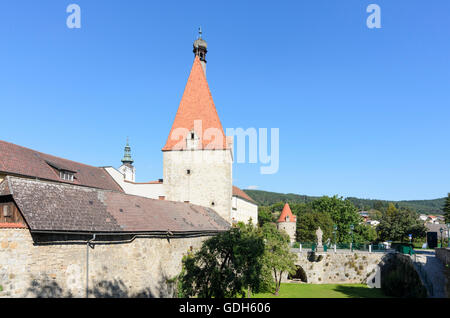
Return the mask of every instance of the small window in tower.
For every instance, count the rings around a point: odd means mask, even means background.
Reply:
[[[211,203],[211,206],[215,206],[215,202],[213,200]]]
[[[195,135],[194,132],[191,132],[191,140],[194,140],[195,139]]]
[[[187,175],[190,175],[191,174],[191,170],[189,169],[187,169],[186,172]]]

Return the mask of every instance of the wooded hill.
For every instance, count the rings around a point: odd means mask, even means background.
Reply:
[[[351,201],[359,210],[380,209],[380,206],[388,206],[389,203],[393,203],[397,208],[402,207],[406,207],[416,211],[417,213],[424,214],[443,214],[443,209],[445,198],[442,198],[430,200],[415,200],[393,201],[370,199],[363,199],[352,197],[346,198]],[[288,193],[288,194],[279,193],[257,190],[243,190],[260,205],[271,205],[278,202],[306,203],[318,199],[318,197]]]

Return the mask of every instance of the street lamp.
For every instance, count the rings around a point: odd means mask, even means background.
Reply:
[[[441,248],[443,248],[443,232],[444,230],[441,226],[440,230],[441,236]]]
[[[350,226],[350,233],[352,237],[351,246],[351,251],[353,251],[353,234],[354,226],[352,223]]]

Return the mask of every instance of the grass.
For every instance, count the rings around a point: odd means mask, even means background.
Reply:
[[[278,297],[270,293],[262,293],[253,295],[253,298],[387,298],[380,289],[372,289],[362,284],[309,284],[287,283],[282,283]]]

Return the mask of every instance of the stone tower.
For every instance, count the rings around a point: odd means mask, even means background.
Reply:
[[[119,168],[119,170],[124,176],[124,180],[128,181],[135,182],[135,167],[133,166],[133,162],[134,162],[131,157],[131,147],[130,149],[128,138],[127,139],[127,143],[124,149],[124,156],[122,160],[122,164]]]
[[[292,244],[296,241],[296,216],[292,214],[290,207],[288,203],[287,202],[284,206],[279,218],[277,221],[277,227],[279,231],[284,230],[289,236]]]
[[[163,153],[163,182],[167,200],[186,202],[192,203],[212,208],[224,218],[231,223],[232,175],[232,144],[226,137],[211,95],[205,74],[206,66],[206,42],[200,37],[194,43],[194,62],[166,144],[162,149]]]

